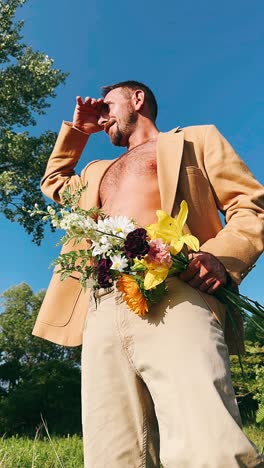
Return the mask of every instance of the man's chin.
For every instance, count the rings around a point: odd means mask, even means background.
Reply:
[[[115,146],[123,147],[127,146],[125,140],[124,142],[124,138],[122,136],[114,134],[109,134],[109,136],[111,143]]]

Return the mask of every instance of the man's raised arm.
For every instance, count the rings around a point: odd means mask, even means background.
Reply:
[[[103,126],[99,125],[98,122],[103,104],[103,99],[97,99],[86,97],[84,101],[79,95],[76,99],[76,105],[72,122],[64,122],[59,133],[56,143],[49,159],[45,173],[41,183],[41,189],[44,194],[55,201],[61,204],[61,196],[66,187],[70,187],[73,192],[79,186],[84,186],[83,177],[75,174],[75,167],[78,162],[90,135],[103,130]]]

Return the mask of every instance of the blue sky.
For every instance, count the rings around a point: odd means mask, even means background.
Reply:
[[[264,56],[263,0],[224,0],[217,2],[206,0],[182,2],[177,0],[162,2],[151,0],[128,2],[114,1],[30,0],[19,11],[18,17],[25,20],[24,41],[35,49],[44,52],[55,60],[55,66],[70,73],[65,85],[57,88],[57,97],[45,116],[38,117],[38,125],[29,131],[37,135],[48,129],[59,131],[62,119],[71,120],[76,95],[100,96],[100,86],[127,79],[143,81],[153,89],[159,104],[158,127],[162,132],[173,127],[214,123],[230,142],[260,181],[264,183],[264,164],[263,160],[264,140],[264,100],[263,96]],[[25,280],[36,291],[47,287],[51,274],[48,266],[59,250],[54,247],[58,239],[58,235],[47,233],[41,247],[35,246],[21,228],[1,217],[2,273],[0,280],[0,292]],[[80,168],[92,159],[116,157],[122,151],[111,146],[106,135],[98,134],[91,139],[81,160]],[[264,261],[260,259],[256,268],[245,280],[241,291],[264,303],[263,281]]]

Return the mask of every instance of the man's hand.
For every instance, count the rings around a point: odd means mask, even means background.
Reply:
[[[95,133],[101,131],[105,128],[97,123],[99,119],[103,103],[103,98],[98,99],[86,97],[84,102],[80,96],[76,96],[76,105],[73,117],[73,127],[74,127],[88,134]]]
[[[199,252],[190,254],[191,261],[186,271],[182,272],[179,276],[182,280],[186,282],[191,286],[209,294],[214,293],[217,289],[226,284],[227,280],[227,274],[225,269],[221,262],[215,257],[211,254],[206,252]]]

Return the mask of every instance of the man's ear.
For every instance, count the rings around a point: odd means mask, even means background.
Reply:
[[[136,111],[140,111],[140,108],[141,110],[143,106],[145,101],[145,95],[144,91],[139,89],[140,90],[135,90],[132,96],[132,103]]]

